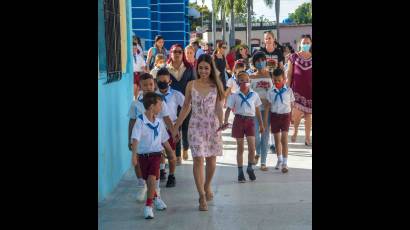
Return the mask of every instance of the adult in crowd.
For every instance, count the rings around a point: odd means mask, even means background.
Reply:
[[[284,64],[284,58],[282,49],[278,46],[277,42],[275,42],[275,37],[272,31],[265,31],[264,34],[264,39],[265,47],[263,47],[259,50],[265,53],[266,57],[267,64],[274,63],[274,66],[271,66],[271,70],[277,67],[283,68]]]
[[[300,51],[296,53],[290,55],[288,63],[288,71],[287,75],[288,79],[287,85],[291,87],[294,93],[295,99],[294,106],[292,112],[294,127],[294,132],[291,137],[291,141],[295,142],[297,137],[298,129],[302,115],[304,116],[305,122],[305,145],[311,145],[310,134],[312,123],[312,39],[310,35],[302,35],[300,42]]]
[[[185,54],[183,48],[180,44],[174,44],[170,49],[170,56],[167,62],[167,68],[170,73],[171,84],[171,88],[180,92],[185,96],[186,88],[189,82],[195,79],[195,75],[193,67],[186,59]],[[188,126],[190,118],[190,114],[188,114],[181,127],[182,129],[182,140],[183,150],[182,157],[185,161],[188,159],[188,151],[189,147],[188,136]],[[181,139],[176,145],[177,165],[180,165],[182,161],[181,156]],[[182,108],[178,108],[178,117],[181,109]]]
[[[221,81],[225,91],[226,89],[226,84],[228,77],[227,78],[227,73],[231,74],[231,70],[227,62],[225,55],[227,47],[227,46],[224,42],[220,41],[217,44],[217,46],[215,51],[213,55],[213,59],[215,63],[215,65],[220,74]]]
[[[186,91],[184,105],[174,127],[175,130],[180,126],[192,109],[192,116],[189,125],[189,138],[191,151],[193,159],[193,171],[195,183],[199,194],[199,211],[208,211],[207,202],[213,200],[213,193],[211,187],[212,180],[216,167],[216,156],[222,156],[223,152],[222,143],[222,136],[221,131],[223,128],[223,110],[222,105],[224,98],[224,92],[222,84],[215,70],[213,61],[210,55],[204,54],[199,57],[197,66],[198,80],[191,81],[188,85]],[[206,167],[205,171],[206,176],[204,176],[204,161],[206,161]]]
[[[189,45],[185,47],[185,56],[187,61],[195,68],[196,61],[195,54],[195,48],[191,45]]]
[[[156,55],[160,53],[167,57],[167,51],[165,47],[164,46],[164,39],[161,35],[157,35],[155,38],[155,42],[153,47],[152,47],[148,50],[147,59],[147,65],[150,71],[154,68],[155,60]]]
[[[236,54],[236,60],[242,59],[245,64],[245,70],[248,70],[250,68],[250,64],[249,62],[251,58],[251,55],[249,53],[249,49],[247,45],[243,44],[240,44],[238,50]]]
[[[200,41],[196,40],[192,42],[191,41],[191,45],[195,48],[195,59],[198,59],[200,55],[204,54],[205,53],[201,47],[200,48],[199,42]]]

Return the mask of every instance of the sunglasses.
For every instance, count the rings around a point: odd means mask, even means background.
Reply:
[[[173,54],[182,54],[182,50],[175,50],[171,52],[175,53]]]
[[[224,49],[228,48],[226,46],[222,46],[223,50]]]

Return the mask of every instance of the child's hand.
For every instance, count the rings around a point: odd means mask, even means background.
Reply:
[[[179,131],[179,127],[178,127],[174,125],[171,129],[170,131],[173,139],[176,144],[178,142],[180,138]]]
[[[229,123],[224,123],[224,124],[220,126],[217,130],[217,132],[222,131],[228,128]]]
[[[259,126],[259,132],[262,133],[264,132],[265,128],[264,127],[265,125],[261,126]]]

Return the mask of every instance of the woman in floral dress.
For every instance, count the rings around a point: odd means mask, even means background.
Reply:
[[[213,200],[213,194],[211,188],[211,183],[216,167],[216,156],[222,156],[222,138],[220,130],[223,128],[223,108],[224,92],[222,83],[219,76],[216,75],[214,64],[210,55],[206,54],[202,54],[197,61],[197,67],[198,80],[194,80],[189,82],[186,89],[185,102],[174,127],[175,131],[179,128],[192,108],[192,112],[188,129],[188,138],[194,163],[193,166],[193,173],[196,185],[199,195],[199,211],[208,211],[207,202]],[[204,181],[204,157],[206,162],[206,176]]]

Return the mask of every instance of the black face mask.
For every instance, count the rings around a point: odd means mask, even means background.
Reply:
[[[159,81],[160,82],[157,82],[159,89],[167,89],[168,87],[168,83],[167,82],[163,82]]]

